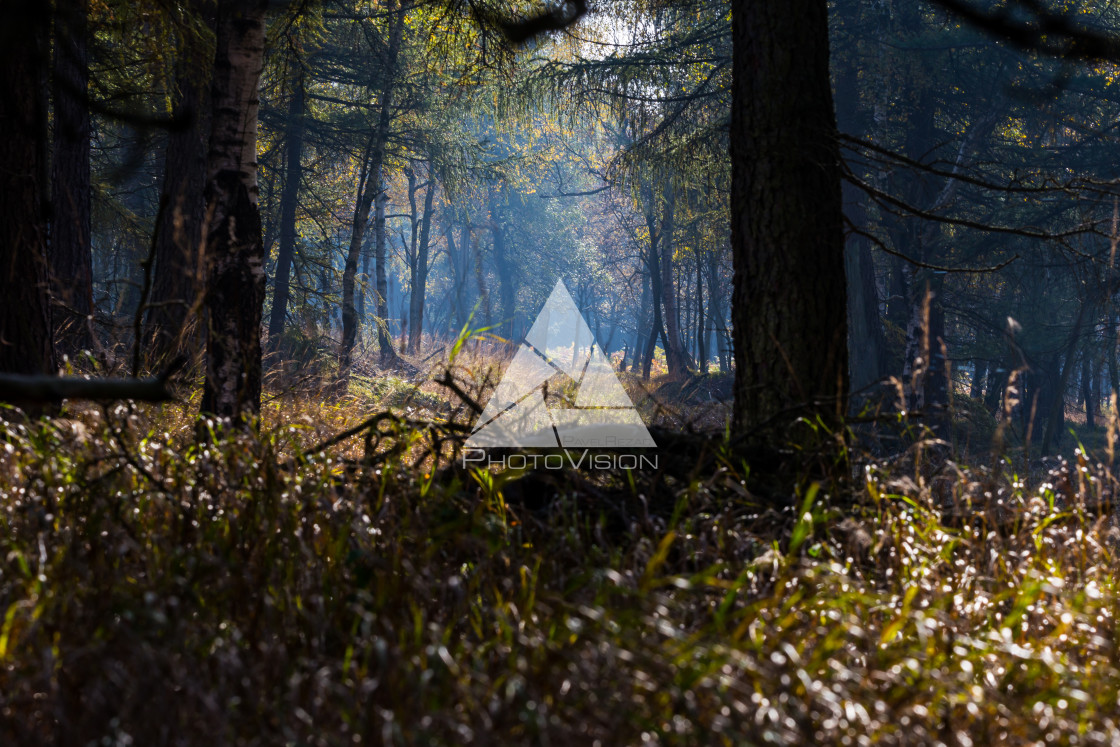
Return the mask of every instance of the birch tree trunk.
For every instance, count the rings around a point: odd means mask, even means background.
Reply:
[[[206,194],[209,214],[207,248],[209,264],[207,297],[208,327],[205,382],[200,411],[231,418],[238,423],[259,413],[261,390],[261,328],[265,283],[263,247],[258,196],[256,144],[260,78],[263,62],[266,0],[228,0],[218,5],[217,40],[211,90],[212,114]]]

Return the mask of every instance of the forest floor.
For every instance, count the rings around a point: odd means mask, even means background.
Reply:
[[[850,478],[835,485],[794,478],[779,492],[756,489],[759,467],[717,435],[680,436],[658,470],[537,472],[467,469],[447,455],[461,434],[445,424],[462,409],[419,367],[412,373],[358,377],[340,401],[274,377],[258,434],[197,427],[192,401],[163,406],[73,406],[55,420],[0,428],[0,744],[431,744],[540,745],[893,743],[898,744],[1111,743],[1120,738],[1120,530],[1113,518],[1114,468],[1083,454],[1017,472],[1012,456],[969,468],[921,438],[893,457],[853,453]],[[640,407],[664,427],[684,427],[674,402],[714,423],[727,383],[716,377],[683,393],[681,383],[657,378]],[[350,438],[334,439],[379,411],[389,413]]]

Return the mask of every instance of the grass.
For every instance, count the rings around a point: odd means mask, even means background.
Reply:
[[[55,421],[0,426],[0,744],[355,744],[614,745],[1111,743],[1120,738],[1120,568],[1112,470],[1082,454],[1047,471],[1017,476],[1007,462],[971,469],[915,452],[889,461],[864,459],[846,487],[804,485],[776,498],[757,495],[749,465],[723,445],[703,473],[502,474],[459,467],[413,423],[388,417],[378,425],[385,436],[368,444],[359,436],[314,452],[315,446],[385,404],[405,416],[417,396],[436,396],[425,381],[388,382],[380,395],[363,379],[342,402],[295,394],[269,400],[259,436],[213,428],[200,440],[187,405],[74,409]],[[423,400],[425,411],[447,411],[446,401]]]

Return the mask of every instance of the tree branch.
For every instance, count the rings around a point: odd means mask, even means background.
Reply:
[[[1120,39],[1074,23],[1069,14],[1057,13],[1047,8],[1037,0],[1015,0],[990,11],[982,11],[966,0],[932,0],[938,5],[975,27],[1009,43],[1021,49],[1059,58],[1095,61],[1120,61]]]
[[[167,388],[167,383],[171,375],[185,363],[185,359],[179,357],[158,377],[136,378],[89,378],[34,375],[0,374],[0,402],[29,403],[55,403],[67,399],[100,400],[132,400],[152,402],[172,401],[174,397]]]

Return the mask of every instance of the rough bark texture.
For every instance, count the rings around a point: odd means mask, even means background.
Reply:
[[[184,120],[185,126],[169,133],[165,153],[161,196],[167,206],[156,227],[153,279],[148,311],[149,361],[157,365],[179,352],[190,311],[195,307],[202,284],[203,227],[206,213],[204,194],[206,188],[208,139],[211,101],[205,88],[213,55],[198,39],[183,39],[176,67],[176,85],[178,96],[174,109],[174,118]],[[213,27],[212,12],[208,12],[207,21]],[[186,347],[195,350],[196,341]]]
[[[44,158],[47,135],[44,85],[48,61],[49,6],[36,0],[17,0],[6,7],[5,23],[0,26],[0,142],[0,285],[0,372],[21,373],[54,373],[55,366],[51,331],[46,256]]]
[[[90,195],[90,118],[87,96],[89,75],[88,28],[88,3],[84,0],[70,0],[56,4],[52,86],[54,101],[54,124],[51,172],[51,234],[48,251],[53,305],[52,320],[63,353],[74,353],[91,344],[91,325],[88,318],[93,312]]]
[[[285,146],[285,173],[280,205],[279,240],[273,290],[273,303],[270,314],[268,333],[270,351],[278,350],[287,315],[290,293],[290,281],[296,241],[296,214],[298,206],[298,194],[302,177],[302,155],[305,127],[306,100],[302,65],[297,61],[289,105]]]
[[[240,0],[219,5],[212,87],[212,118],[206,195],[210,217],[207,234],[210,265],[207,295],[208,331],[205,385],[201,405],[202,412],[231,417],[238,421],[259,413],[261,388],[261,326],[265,284],[260,214],[258,204],[256,136],[259,101],[258,87],[263,60],[266,1]]]
[[[736,366],[733,426],[739,433],[790,414],[816,413],[831,419],[843,412],[848,376],[846,312],[839,161],[830,86],[826,4],[817,0],[733,0],[734,83],[731,134],[732,186],[732,251],[735,273],[732,317]]]

